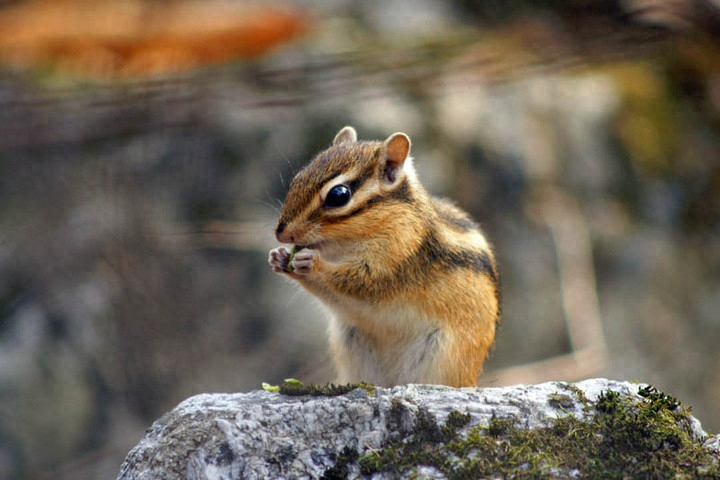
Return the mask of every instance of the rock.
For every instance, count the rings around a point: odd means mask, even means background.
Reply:
[[[118,480],[167,479],[353,478],[366,473],[374,478],[401,477],[445,478],[448,472],[469,474],[472,478],[484,475],[501,476],[508,473],[537,469],[545,475],[564,477],[582,475],[583,461],[599,472],[599,464],[580,459],[580,451],[596,452],[595,447],[605,448],[603,456],[610,470],[616,452],[621,466],[660,468],[657,455],[662,455],[664,469],[687,450],[694,452],[693,462],[678,462],[680,468],[690,468],[689,474],[720,472],[717,437],[709,439],[696,419],[675,399],[645,385],[597,379],[572,384],[557,382],[501,388],[454,388],[439,386],[416,385],[370,389],[357,388],[340,396],[290,395],[261,391],[232,394],[202,394],[186,400],[154,423],[139,444],[126,456]],[[580,449],[568,455],[556,453],[558,447]],[[512,454],[511,447],[523,444],[523,452]],[[544,453],[535,457],[526,452],[533,449]],[[620,455],[631,455],[632,462]]]

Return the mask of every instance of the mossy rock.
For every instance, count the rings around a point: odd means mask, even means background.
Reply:
[[[583,419],[572,414],[560,415],[544,427],[531,429],[523,426],[519,417],[493,418],[488,425],[476,425],[461,435],[459,429],[471,423],[470,415],[451,410],[446,424],[440,426],[429,419],[427,414],[419,411],[414,429],[405,435],[392,439],[382,447],[359,458],[361,475],[371,475],[383,472],[402,477],[414,477],[420,467],[429,467],[449,479],[506,478],[671,479],[720,478],[720,467],[718,453],[702,443],[694,427],[688,408],[673,397],[665,394],[650,386],[637,386],[640,399],[611,390],[602,392],[596,402],[589,402],[580,390],[575,392],[575,400],[563,392],[549,397],[548,401],[560,410],[579,401],[586,415]]]
[[[391,389],[361,385],[305,385],[297,381],[284,382],[276,391],[258,391],[241,394],[206,394],[190,398],[157,421],[128,456],[118,479],[164,478],[171,479],[238,478],[517,478],[720,478],[720,439],[708,436],[682,402],[650,386],[599,379],[572,384],[557,382],[501,388],[462,388],[420,385],[399,386]]]

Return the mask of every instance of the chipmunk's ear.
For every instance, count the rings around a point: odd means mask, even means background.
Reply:
[[[405,161],[408,157],[410,150],[411,143],[409,137],[403,133],[396,133],[387,138],[384,143],[384,178],[388,184],[394,184],[398,178],[398,174],[401,170]]]
[[[333,145],[337,145],[348,142],[353,142],[357,141],[357,132],[353,127],[349,126],[344,126],[335,137],[333,141]]]

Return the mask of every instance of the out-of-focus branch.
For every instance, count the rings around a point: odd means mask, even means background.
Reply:
[[[666,1],[636,1],[622,2],[549,2],[518,10],[500,20],[477,18],[476,23],[451,32],[440,32],[386,44],[356,42],[350,50],[329,54],[308,53],[284,59],[281,67],[270,59],[258,64],[232,64],[217,68],[191,71],[183,75],[115,83],[84,84],[80,87],[46,90],[31,87],[22,79],[4,82],[5,94],[0,95],[0,150],[52,147],[58,144],[80,143],[140,131],[182,126],[193,123],[209,104],[223,103],[237,110],[264,109],[331,101],[336,98],[377,96],[377,85],[389,86],[421,82],[430,93],[441,73],[444,84],[456,76],[460,82],[468,81],[468,73],[479,82],[500,82],[531,74],[536,69],[563,69],[609,61],[649,56],[663,51],[670,40],[691,38],[697,32],[703,41],[720,49],[720,6],[710,0]]]
[[[211,248],[237,250],[256,250],[265,252],[276,243],[273,237],[273,221],[269,219],[265,221],[213,221],[199,227],[177,224],[166,224],[158,226],[154,236],[170,246],[178,248]]]
[[[607,363],[607,349],[602,326],[588,225],[575,200],[557,190],[548,190],[542,198],[538,210],[542,220],[550,230],[555,246],[563,308],[572,350],[569,354],[492,372],[487,375],[487,380],[495,385],[507,385],[554,380],[572,381],[599,375],[604,371]]]
[[[553,136],[547,134],[547,125],[560,126],[553,121],[553,109],[528,112],[524,154],[526,173],[534,187],[526,202],[528,217],[548,231],[552,240],[557,266],[560,299],[569,341],[569,352],[549,358],[488,373],[481,381],[499,385],[557,380],[571,381],[603,374],[608,362],[608,356],[599,304],[589,223],[580,207],[580,200],[562,186],[561,169],[558,164],[564,150]]]

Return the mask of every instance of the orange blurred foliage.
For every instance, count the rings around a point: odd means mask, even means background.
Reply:
[[[257,57],[305,32],[308,27],[308,17],[296,9],[287,6],[248,4],[218,0],[201,1],[184,0],[149,1],[137,0],[31,0],[0,10],[0,62],[15,68],[26,69],[51,66],[76,74],[92,77],[139,77],[175,73],[205,65],[215,64],[234,59]]]

